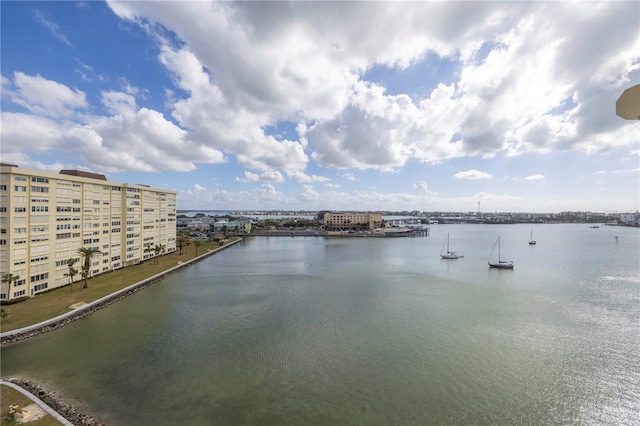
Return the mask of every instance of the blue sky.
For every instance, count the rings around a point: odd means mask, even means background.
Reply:
[[[615,101],[625,89],[640,82],[640,2],[153,2],[23,2],[1,1],[2,161],[30,169],[53,171],[72,168],[106,174],[109,180],[144,184],[178,191],[178,209],[475,211],[480,201],[482,211],[551,212],[568,211],[628,212],[640,210],[640,123],[615,116]]]

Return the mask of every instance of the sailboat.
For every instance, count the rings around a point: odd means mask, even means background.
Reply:
[[[488,263],[490,267],[496,268],[509,269],[513,269],[514,265],[512,261],[505,261],[501,260],[500,247],[500,236],[498,236],[498,238],[494,244],[493,243],[492,252]],[[493,249],[494,249],[497,244],[498,250],[498,262],[492,261],[493,253]]]
[[[532,229],[531,232],[529,241],[529,245],[535,245],[536,243],[536,241],[534,240],[532,235],[533,231]]]
[[[449,234],[448,232],[446,240],[441,250],[440,255],[442,259],[457,259],[465,257],[449,250]],[[443,253],[445,245],[446,245],[446,253]]]

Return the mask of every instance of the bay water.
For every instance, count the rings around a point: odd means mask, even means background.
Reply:
[[[251,237],[99,312],[60,329],[1,349],[1,376],[20,377],[40,383],[109,425],[304,425],[559,424],[640,425],[640,229],[603,226],[597,229],[582,224],[496,225],[431,225],[429,238],[367,238]],[[489,269],[487,262],[497,235],[501,235],[501,259],[515,261],[514,270]],[[442,260],[439,254],[448,232],[452,249],[465,256],[460,260]],[[532,230],[536,245],[527,244]]]

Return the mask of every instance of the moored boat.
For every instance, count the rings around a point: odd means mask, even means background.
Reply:
[[[512,269],[514,266],[513,261],[504,261],[501,259],[500,246],[500,235],[494,244],[492,250],[490,258],[488,263],[491,268]],[[498,261],[493,261],[492,259],[494,250],[497,244],[498,250]]]
[[[448,232],[446,240],[441,250],[440,255],[442,259],[457,259],[462,258],[465,256],[455,253],[457,252],[451,251],[450,252],[449,245],[449,234]],[[446,252],[445,254],[444,250],[446,244]]]

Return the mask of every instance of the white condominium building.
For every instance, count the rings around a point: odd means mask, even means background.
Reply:
[[[92,259],[90,276],[136,264],[156,253],[145,248],[163,247],[165,254],[176,250],[176,192],[142,185],[109,182],[104,175],[72,170],[63,170],[59,173],[29,170],[6,164],[0,164],[0,275],[3,279],[0,289],[0,302],[32,295],[69,284],[67,261],[77,259],[75,266],[79,271],[83,262],[77,252],[79,248],[93,248],[102,252]],[[81,280],[81,274],[77,274],[75,281]],[[14,279],[8,280],[9,273]]]

